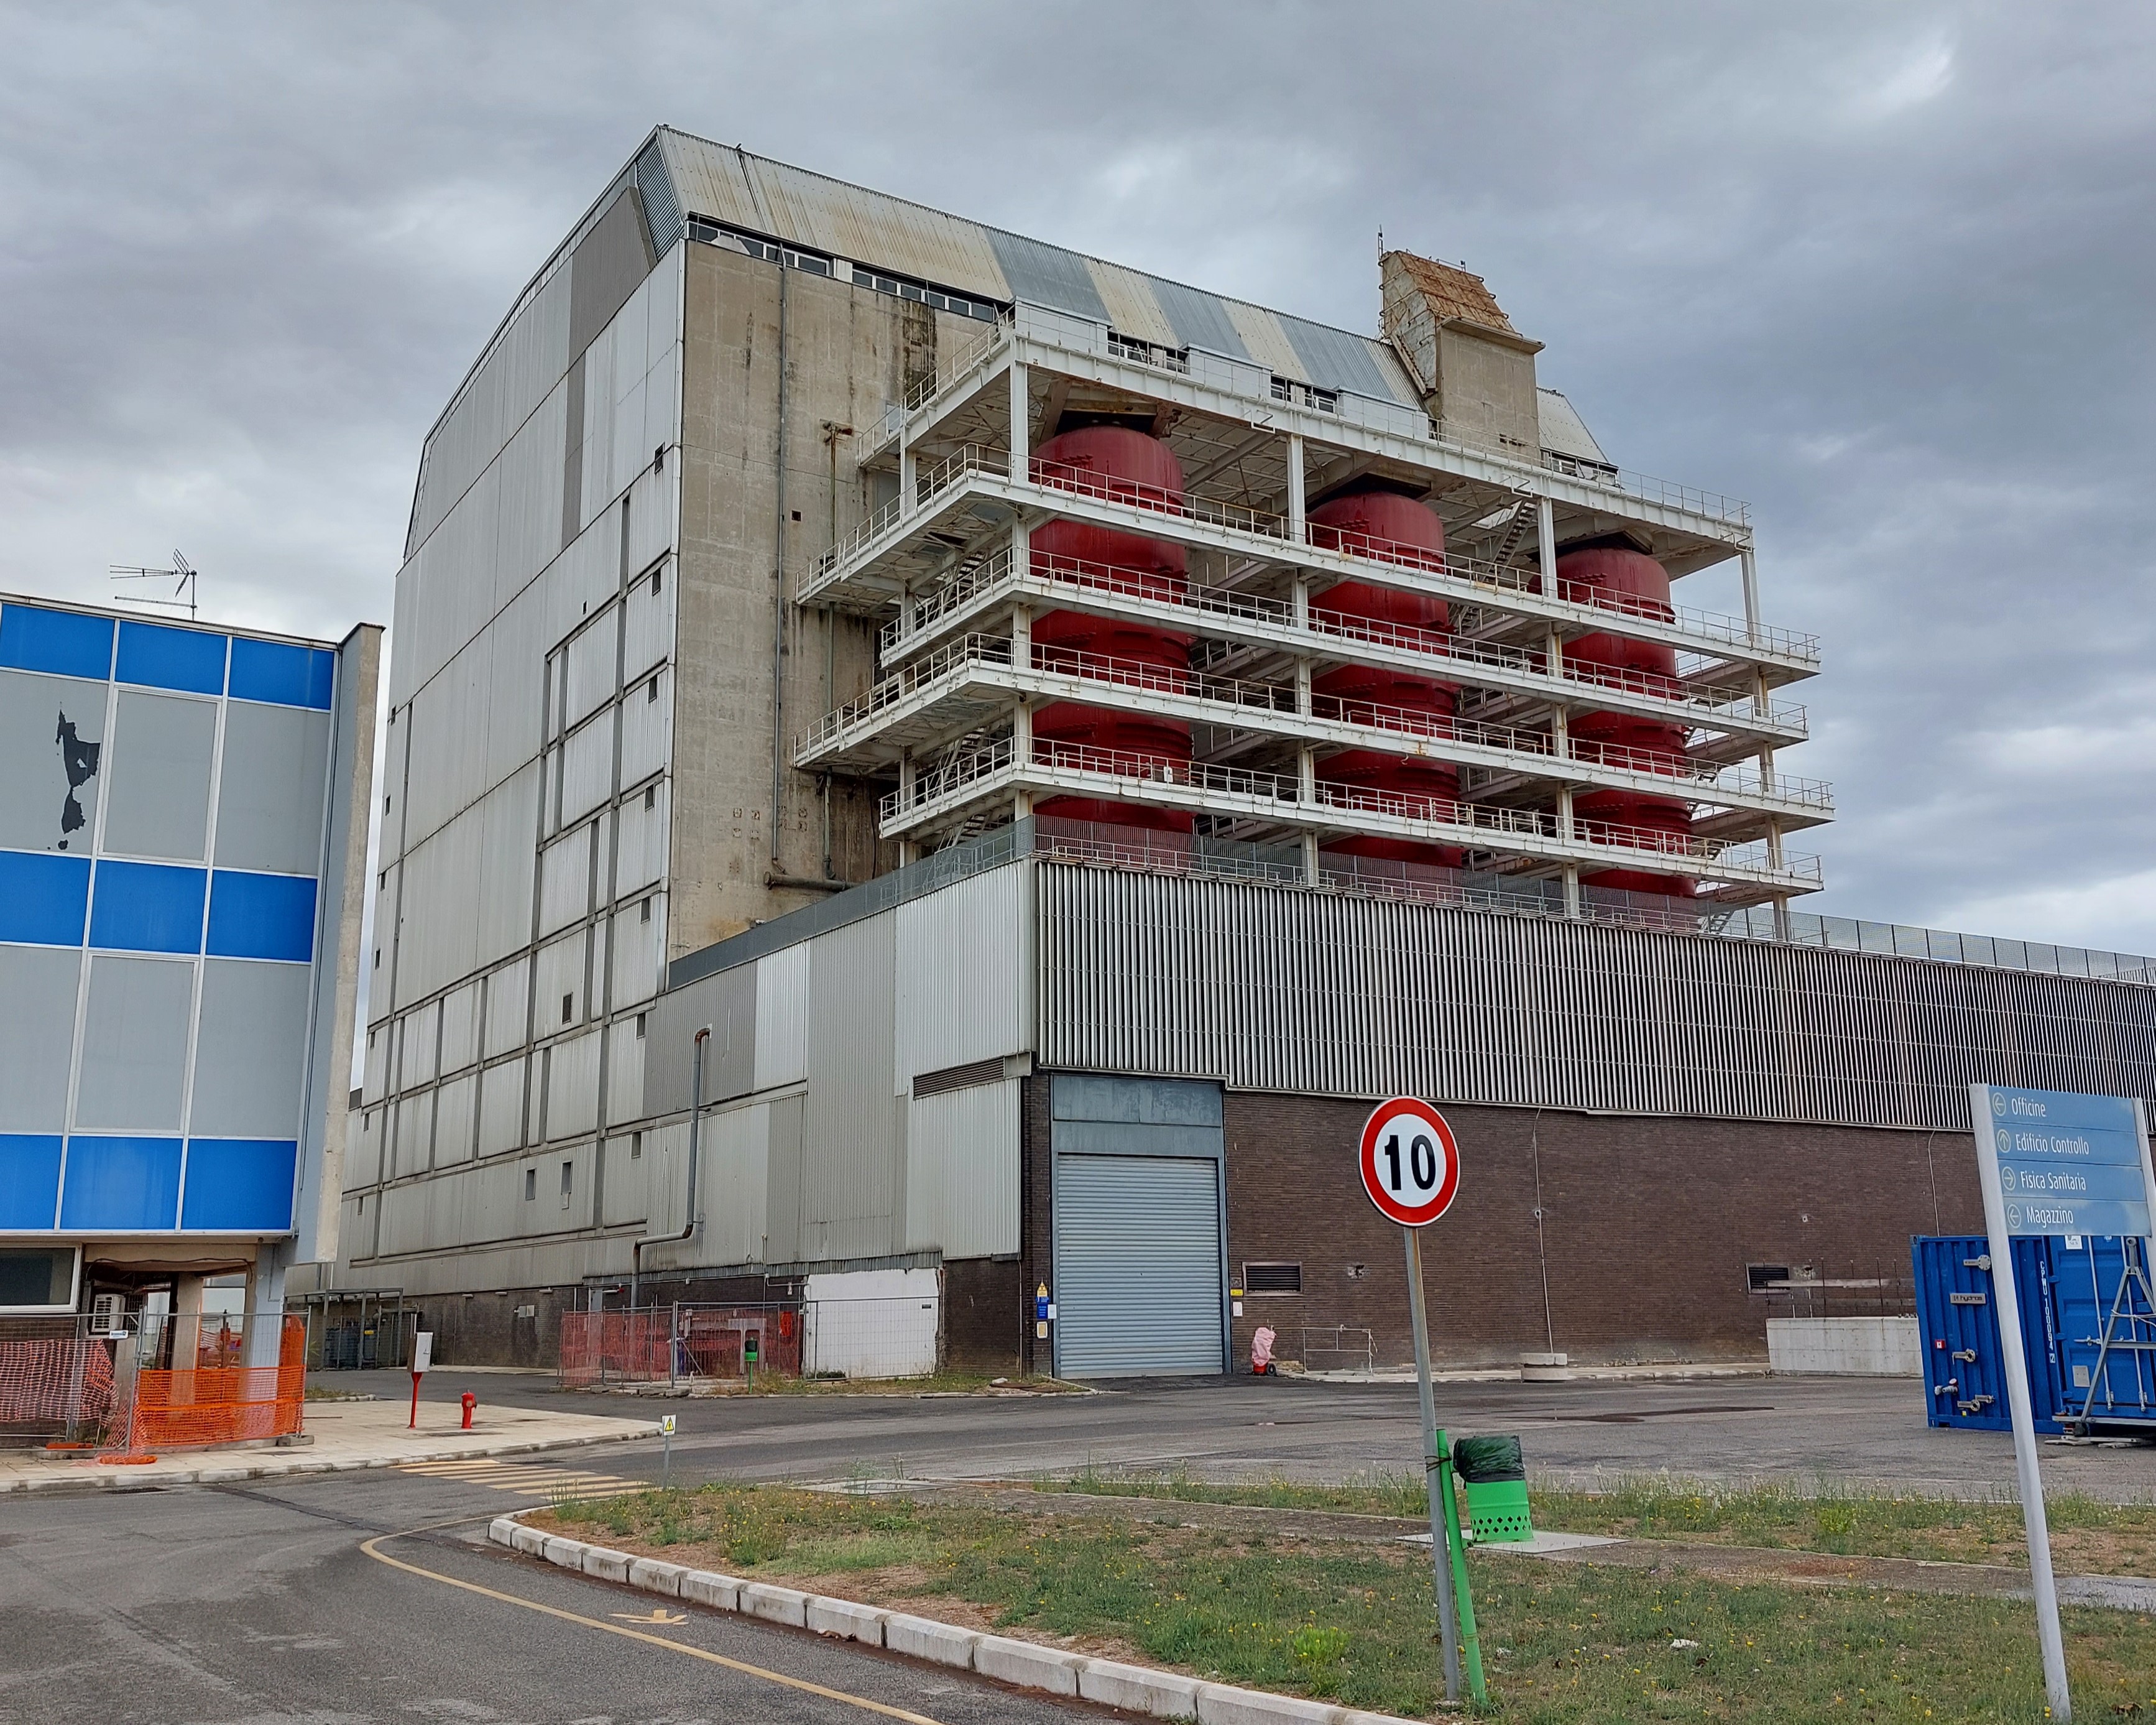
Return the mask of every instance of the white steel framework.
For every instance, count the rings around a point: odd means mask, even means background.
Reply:
[[[1818,639],[1760,620],[1751,529],[1743,504],[1564,455],[1476,444],[1410,408],[1312,386],[1198,347],[1168,352],[1070,315],[1020,303],[865,431],[861,465],[892,495],[814,566],[796,601],[882,619],[879,680],[795,740],[799,768],[885,781],[880,830],[911,855],[1029,813],[1036,797],[1081,796],[1188,811],[1211,836],[1318,845],[1354,835],[1462,846],[1472,868],[1561,878],[1573,904],[1582,870],[1643,867],[1689,880],[1706,905],[1775,904],[1821,886],[1818,860],[1788,851],[1784,835],[1832,818],[1830,788],[1778,770],[1776,752],[1808,735],[1806,711],[1774,692],[1819,670]],[[1073,398],[1151,414],[1186,475],[1181,495],[1104,480],[1033,455],[1037,427],[1051,434]],[[1620,532],[1677,575],[1741,557],[1747,614],[1737,618],[1630,600],[1559,581],[1558,548]],[[1305,501],[1370,479],[1419,493],[1445,523],[1444,555],[1306,528]],[[1061,518],[1179,544],[1189,562],[1187,588],[1142,590],[1127,572],[1030,551],[1032,531]],[[1187,721],[1195,756],[1188,762],[1034,737],[1029,715],[1059,701]],[[1187,672],[1033,643],[1031,618],[1075,609],[1196,638]],[[1430,757],[1460,769],[1457,800],[1404,796],[1327,780],[1325,758],[1341,749]],[[1456,717],[1314,693],[1313,680],[1342,665],[1403,669],[1460,688]],[[1327,608],[1326,591],[1350,579],[1445,600],[1449,632],[1382,624]],[[1688,836],[1575,817],[1573,795],[1609,788],[1674,798],[1692,805]],[[1688,739],[1682,752],[1613,747],[1572,736],[1571,718],[1614,711],[1671,725]],[[1566,657],[1568,642],[1610,634],[1675,649],[1674,677]]]

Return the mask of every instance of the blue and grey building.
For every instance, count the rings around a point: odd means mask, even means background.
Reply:
[[[136,1310],[158,1295],[175,1311],[196,1307],[203,1279],[245,1276],[249,1310],[278,1310],[289,1266],[334,1257],[351,1053],[354,1041],[380,629],[366,625],[331,644],[12,597],[0,598],[0,1310],[13,1313]]]

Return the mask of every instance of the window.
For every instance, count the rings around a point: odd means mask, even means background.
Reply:
[[[389,811],[392,799],[390,795],[386,793],[384,799],[383,807],[385,814]]]
[[[356,1214],[363,1217],[365,1209],[366,1195],[362,1193],[358,1198]]]
[[[651,920],[651,898],[648,896],[639,901],[639,922],[649,923]]]
[[[0,1249],[0,1310],[68,1309],[74,1306],[77,1292],[76,1248],[25,1247]]]
[[[650,579],[650,592],[654,598],[660,594],[663,569],[654,569]]]
[[[653,461],[653,470],[654,474],[663,473],[665,450],[665,445],[661,444],[654,449]]]
[[[573,1162],[565,1160],[561,1165],[560,1191],[561,1208],[566,1210],[570,1207],[573,1183]]]
[[[644,808],[648,810],[655,809],[655,785],[647,787],[644,794]]]
[[[381,950],[377,946],[373,953],[372,964],[374,968],[379,968],[381,962]]]
[[[639,1039],[643,1039],[646,1034],[646,1024],[647,1014],[644,1012],[639,1012],[635,1017],[635,1035]],[[639,1142],[641,1135],[638,1133],[637,1137]]]
[[[800,511],[794,510],[790,512],[790,518],[793,522],[798,523],[802,519]]]
[[[528,1168],[525,1170],[524,1186],[524,1199],[526,1203],[536,1200],[536,1168]]]
[[[571,1022],[573,1015],[573,992],[564,993],[562,999],[562,1019],[564,1023]]]
[[[1302,1293],[1302,1269],[1300,1262],[1245,1262],[1243,1285],[1246,1296],[1297,1295]]]
[[[1747,1266],[1748,1291],[1754,1293],[1773,1292],[1786,1286],[1793,1279],[1791,1267],[1786,1265],[1751,1264]]]
[[[640,1131],[632,1133],[630,1145],[630,1157],[632,1160],[640,1159],[643,1153],[643,1134]],[[641,1014],[639,1014],[639,1034],[642,1034]]]
[[[660,680],[655,675],[647,685],[647,704],[654,703],[659,700]]]

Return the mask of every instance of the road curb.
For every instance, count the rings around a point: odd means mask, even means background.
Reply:
[[[95,1473],[71,1471],[0,1480],[0,1496],[60,1490],[97,1491],[152,1490],[179,1486],[240,1482],[269,1478],[364,1471],[421,1463],[483,1459],[635,1440],[660,1435],[656,1422],[640,1422],[633,1429],[620,1432],[509,1442],[482,1448],[455,1447],[336,1460],[295,1455],[291,1461],[275,1464],[249,1465],[222,1459],[206,1459],[201,1466],[182,1471],[143,1475],[133,1468],[101,1468]]]
[[[490,1543],[596,1578],[838,1639],[850,1640],[930,1663],[968,1671],[1014,1686],[1090,1700],[1156,1718],[1197,1721],[1199,1725],[1409,1725],[1411,1722],[1314,1700],[1257,1692],[1067,1651],[1039,1643],[985,1634],[903,1613],[628,1554],[525,1527],[516,1512],[494,1518],[487,1529]]]

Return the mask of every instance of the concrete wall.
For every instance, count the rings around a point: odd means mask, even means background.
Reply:
[[[1771,1317],[1767,1325],[1768,1363],[1776,1373],[1917,1378],[1923,1374],[1917,1320],[1913,1317]]]

